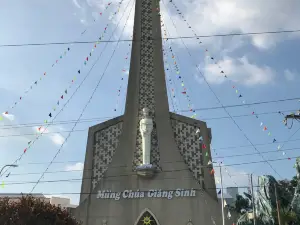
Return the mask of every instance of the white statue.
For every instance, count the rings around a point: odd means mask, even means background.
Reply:
[[[142,138],[142,142],[143,160],[143,165],[150,165],[151,163],[150,159],[151,155],[151,135],[153,128],[153,121],[150,116],[149,114],[149,110],[148,108],[144,108],[143,111],[144,118],[140,120],[140,130]]]

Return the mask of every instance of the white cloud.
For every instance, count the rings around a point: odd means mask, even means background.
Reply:
[[[50,138],[54,144],[58,145],[62,145],[65,141],[65,139],[62,135],[57,133],[58,134],[54,134],[50,136]]]
[[[296,76],[296,72],[293,72],[287,69],[284,71],[284,74],[285,78],[289,81],[293,81],[294,80]]]
[[[73,4],[78,8],[81,9],[82,8],[79,4],[77,0],[73,0]]]
[[[243,57],[238,59],[234,59],[229,57],[226,57],[222,60],[218,62],[220,66],[226,73],[227,77],[228,77],[235,82],[241,83],[246,85],[267,84],[273,81],[274,76],[275,78],[275,73],[270,67],[266,66],[261,67],[251,63],[248,61],[247,57]],[[220,73],[221,70],[218,65],[214,64],[206,63],[204,70],[205,77],[209,83],[215,83],[219,84],[225,81],[224,75]]]
[[[81,170],[79,171],[83,170],[84,166],[84,164],[79,162],[77,163],[72,165],[68,165],[65,167],[65,171],[68,171]]]
[[[189,23],[198,35],[208,35],[226,33],[249,32],[260,32],[267,31],[297,29],[298,27],[297,21],[300,21],[300,15],[299,11],[300,5],[300,1],[289,0],[283,1],[273,1],[270,5],[270,1],[252,0],[253,1],[245,0],[202,0],[200,5],[198,1],[180,1],[174,2],[178,7]],[[239,36],[239,39],[250,40],[253,45],[258,48],[264,50],[276,46],[276,43],[286,40],[288,38],[299,38],[299,34],[287,34],[273,35],[269,34],[265,35]],[[192,33],[187,27],[186,23],[182,21],[181,15],[171,15],[181,35],[187,36]],[[204,44],[208,44],[214,47],[215,39],[230,40],[231,36],[224,38],[203,38],[202,40]],[[161,4],[163,9],[165,4],[169,7],[168,13],[175,12],[174,7],[168,1],[164,0],[165,3]],[[166,27],[174,27],[170,20]],[[164,17],[167,18],[166,12],[163,12]],[[191,41],[191,44],[196,43],[195,41]],[[177,33],[173,33],[175,37]]]
[[[15,120],[15,116],[12,114],[8,114],[2,113],[2,116],[10,121],[14,121]]]
[[[54,127],[49,126],[46,130],[46,127],[44,126],[39,126],[41,127],[36,126],[32,128],[36,133],[37,134],[43,133],[44,134],[48,134],[44,136],[48,138],[56,145],[62,145],[65,141],[65,137],[59,133],[56,133],[52,134],[53,132],[57,132],[57,129],[61,131],[63,131],[63,128],[58,126]],[[51,133],[49,134],[47,133]]]

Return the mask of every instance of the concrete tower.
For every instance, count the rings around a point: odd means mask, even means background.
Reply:
[[[75,216],[83,221],[85,225],[137,225],[144,224],[153,225],[220,224],[221,218],[221,209],[217,199],[214,177],[211,173],[212,168],[207,168],[206,166],[211,156],[210,152],[211,132],[204,122],[189,118],[169,112],[164,69],[159,8],[159,2],[155,0],[136,0],[135,11],[135,18],[128,88],[125,113],[124,115],[94,126],[89,129],[80,200],[80,206],[73,212]],[[151,151],[151,168],[137,169],[143,162],[142,136],[140,130],[140,121],[143,117],[143,108],[148,108],[153,122],[153,128],[150,141]],[[200,135],[206,147],[199,141]],[[195,132],[200,128],[200,133]]]

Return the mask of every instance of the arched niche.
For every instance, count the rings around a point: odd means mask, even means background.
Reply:
[[[154,214],[150,210],[146,208],[146,209],[143,210],[136,221],[134,225],[160,225],[157,219]]]

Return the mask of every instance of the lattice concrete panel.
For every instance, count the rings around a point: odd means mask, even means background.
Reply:
[[[201,182],[203,179],[203,172],[201,167],[202,165],[202,146],[199,140],[199,135],[196,135],[196,131],[198,127],[173,119],[171,119],[171,122],[174,134],[174,137],[179,150],[184,159],[185,162],[193,173],[193,175],[197,181]]]
[[[160,157],[159,155],[157,133],[156,125],[155,121],[154,90],[154,65],[153,61],[154,57],[154,43],[152,40],[153,35],[152,30],[153,23],[152,18],[153,11],[152,6],[152,0],[142,0],[141,7],[142,14],[141,19],[141,45],[140,56],[140,73],[139,106],[139,121],[143,118],[142,109],[146,107],[150,110],[154,125],[153,127],[151,149],[151,163],[155,166],[159,168],[159,161]],[[133,161],[133,169],[135,172],[137,166],[142,164],[142,138],[139,129],[139,123],[137,127],[137,132],[136,149]]]
[[[93,176],[94,178],[92,182],[94,189],[97,184],[103,177],[108,167],[112,160],[112,158],[119,143],[119,138],[121,134],[122,130],[122,126],[123,124],[124,123],[120,122],[107,128],[101,130],[95,133],[95,140],[93,148]]]

